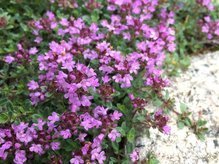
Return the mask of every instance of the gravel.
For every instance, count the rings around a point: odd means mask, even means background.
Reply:
[[[166,135],[161,133],[156,129],[150,129],[151,138],[149,140],[145,135],[139,138],[138,142],[145,146],[140,148],[140,158],[143,159],[148,153],[152,152],[162,164],[219,164],[219,52],[218,52],[192,57],[190,68],[185,72],[181,73],[180,77],[175,77],[171,79],[172,83],[168,90],[171,98],[175,99],[174,111],[180,111],[180,103],[186,104],[194,119],[203,118],[208,121],[207,126],[209,129],[205,141],[200,141],[192,131],[186,127],[182,129],[178,129],[176,123],[176,116],[172,114],[169,125],[171,126],[171,135]],[[155,108],[152,106],[148,106],[148,108]]]

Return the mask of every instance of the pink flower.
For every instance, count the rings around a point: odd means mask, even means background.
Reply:
[[[66,18],[62,18],[60,22],[61,25],[64,26],[68,26],[69,24],[68,20]]]
[[[38,43],[38,44],[42,42],[42,38],[40,37],[36,37],[34,41],[34,42]]]
[[[6,160],[7,156],[8,156],[8,152],[5,152],[5,150],[1,148],[0,149],[0,159]]]
[[[34,126],[38,127],[39,130],[43,130],[43,126],[44,126],[46,122],[41,119],[38,119],[38,122],[33,124]]]
[[[11,64],[14,60],[15,62],[15,58],[9,55],[5,57],[4,60],[6,63]]]
[[[76,156],[70,160],[70,163],[73,164],[84,164],[84,160],[80,157],[82,156]]]
[[[54,123],[60,120],[60,119],[57,113],[55,112],[53,112],[51,116],[48,117],[48,120],[52,123]]]
[[[62,130],[60,133],[61,136],[65,139],[71,138],[72,135],[69,129],[65,130]]]
[[[60,149],[60,142],[53,142],[49,145],[51,145],[52,150],[56,150]]]
[[[137,150],[135,149],[130,155],[130,157],[133,163],[134,162],[135,162],[139,160],[139,155]]]
[[[101,43],[98,43],[97,45],[97,49],[101,51],[102,52],[109,49],[107,48],[111,45],[105,41]]]
[[[116,139],[117,138],[121,136],[121,134],[115,129],[113,129],[108,135],[109,139],[112,139],[110,140],[114,142]]]
[[[42,148],[42,145],[38,144],[32,144],[30,148],[28,149],[32,152],[34,152],[41,155],[41,154],[45,153],[44,152]]]
[[[123,114],[117,111],[114,111],[112,115],[111,113],[111,120],[115,121],[116,120],[120,120],[120,118],[122,115]]]
[[[105,152],[100,150],[102,149],[99,147],[94,149],[91,151],[91,158],[92,160],[96,160],[100,163],[98,164],[103,164],[106,159]]]
[[[100,116],[106,116],[107,114],[107,110],[109,109],[99,106],[98,106],[94,109],[93,113],[94,111],[94,117],[97,118]]]
[[[26,152],[23,150],[16,150],[15,155],[15,156],[14,160],[13,160],[15,164],[21,164],[25,163],[26,159],[27,160],[26,156]]]
[[[171,130],[171,128],[167,125],[166,124],[163,128],[163,133],[166,134],[170,134]]]
[[[38,51],[36,47],[32,47],[31,49],[30,47],[29,54],[32,55],[33,55],[37,53]]]
[[[38,87],[39,89],[39,87],[38,83],[33,80],[31,80],[27,85],[29,90],[36,90]]]
[[[84,142],[86,140],[84,138],[88,135],[84,133],[80,133],[79,138],[78,136],[79,141]]]
[[[86,155],[89,150],[90,146],[89,144],[85,144],[81,149],[81,150],[84,156],[85,155]]]

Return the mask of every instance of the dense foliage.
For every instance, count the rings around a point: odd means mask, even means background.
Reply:
[[[166,0],[54,0],[47,1],[43,0],[13,0],[9,1],[3,0],[0,4],[0,36],[1,42],[0,52],[1,56],[0,67],[0,85],[1,89],[0,96],[0,158],[4,161],[13,162],[18,164],[33,161],[37,163],[70,163],[76,164],[85,163],[127,163],[139,161],[139,156],[135,141],[137,136],[150,128],[158,128],[161,133],[169,134],[171,129],[168,125],[168,113],[174,111],[179,117],[179,127],[185,126],[192,126],[199,138],[203,139],[205,121],[201,120],[194,122],[189,118],[190,112],[186,111],[185,105],[181,104],[182,113],[176,113],[172,107],[172,100],[162,92],[165,86],[169,85],[169,81],[165,76],[165,72],[172,75],[177,73],[178,68],[185,68],[189,64],[188,59],[185,55],[197,52],[205,48],[216,48],[217,41],[219,34],[219,24],[217,20],[216,10],[211,0],[199,0],[195,1],[185,0],[178,1]],[[152,102],[158,109],[150,113],[147,109],[147,102]]]

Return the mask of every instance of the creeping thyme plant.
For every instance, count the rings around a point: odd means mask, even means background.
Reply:
[[[5,2],[7,13],[1,8],[0,24],[2,44],[6,47],[1,50],[1,72],[0,127],[0,157],[3,162],[10,162],[18,164],[27,163],[70,163],[74,164],[93,163],[128,163],[138,163],[139,159],[139,151],[135,143],[135,139],[142,130],[138,130],[140,126],[144,129],[157,128],[160,132],[168,135],[172,129],[168,125],[168,119],[167,110],[171,110],[171,101],[163,99],[162,91],[170,82],[164,75],[165,70],[163,66],[166,56],[180,52],[176,43],[180,44],[180,37],[177,32],[178,20],[184,19],[176,17],[183,9],[183,5],[187,5],[186,0],[179,3],[162,0],[57,0],[43,1],[37,0],[30,2],[23,0]],[[195,4],[202,14],[197,21],[197,30],[202,31],[202,36],[214,41],[219,35],[219,23],[206,14],[215,9],[210,0],[196,0]],[[9,42],[2,40],[8,37],[7,30],[13,33],[11,29],[15,29],[22,35]],[[153,113],[147,112],[147,103],[151,101],[161,102]],[[13,21],[9,15],[14,10],[18,12],[24,11],[23,17],[15,14]],[[25,24],[15,24],[20,21],[25,21]],[[12,20],[16,27],[10,26]],[[16,42],[17,48],[12,47]]]

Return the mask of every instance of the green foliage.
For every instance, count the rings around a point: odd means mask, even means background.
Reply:
[[[205,139],[205,135],[208,130],[209,129],[204,126],[207,124],[207,121],[199,118],[198,120],[191,119],[191,112],[188,111],[186,104],[182,103],[180,103],[180,107],[181,113],[177,113],[178,117],[177,124],[178,128],[181,129],[185,127],[186,126],[193,130],[194,133],[196,134],[197,138],[203,141]]]

